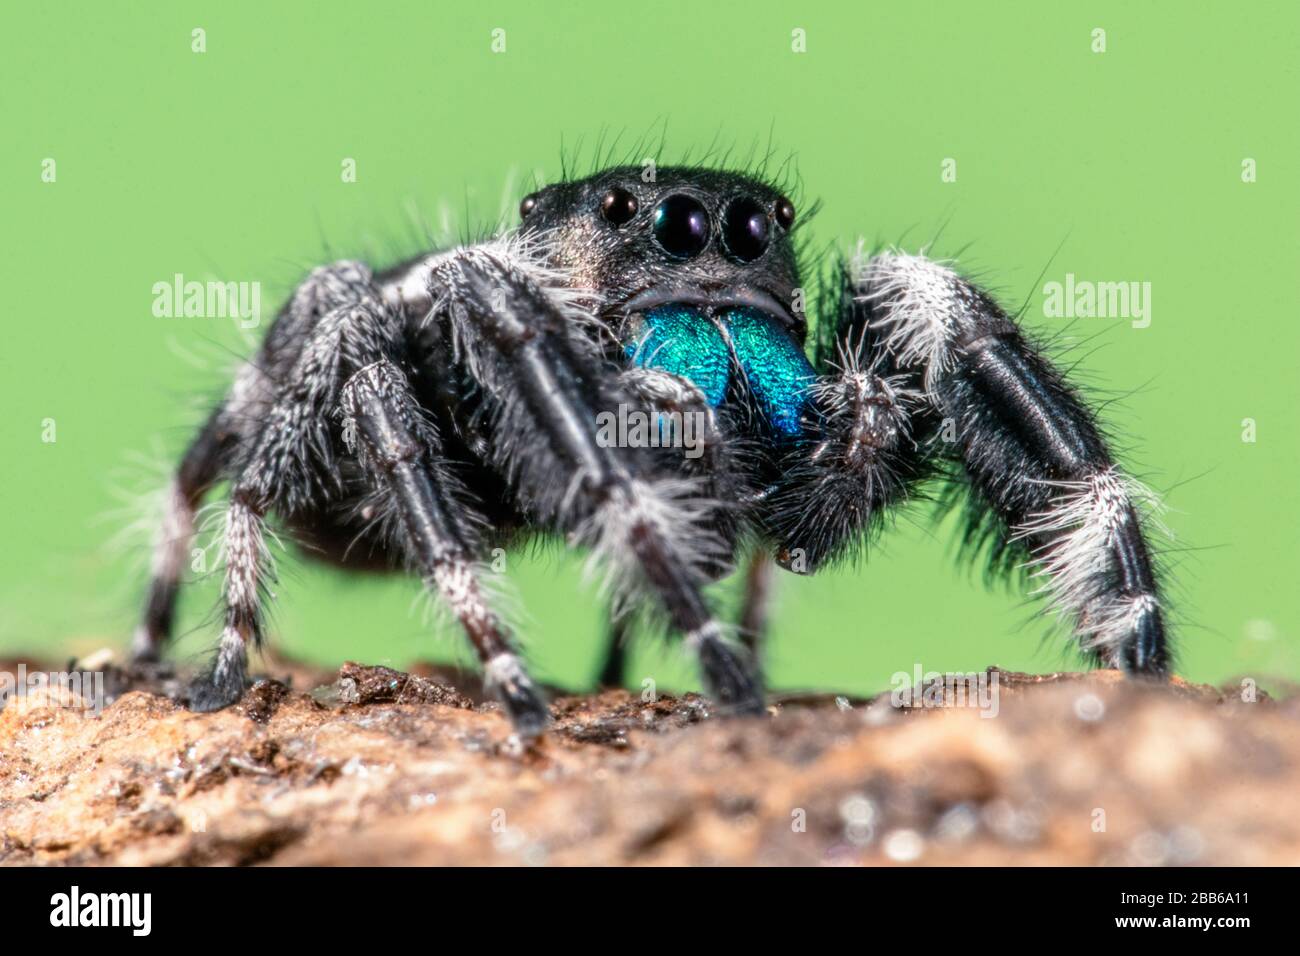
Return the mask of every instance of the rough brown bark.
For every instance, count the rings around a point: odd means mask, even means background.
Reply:
[[[529,750],[519,748],[500,712],[431,679],[349,664],[313,695],[263,680],[232,710],[200,716],[144,689],[125,692],[95,718],[46,695],[12,701],[0,714],[0,862],[104,864],[735,864],[918,863],[951,864],[1300,863],[1300,700],[1255,702],[1177,681],[1168,689],[1135,685],[1110,672],[1032,676],[999,671],[999,715],[989,720],[972,708],[896,710],[885,695],[868,703],[816,696],[776,704],[769,719],[721,720],[693,695],[647,703],[624,692],[557,699],[553,732]],[[312,687],[310,672],[298,671],[295,686]]]

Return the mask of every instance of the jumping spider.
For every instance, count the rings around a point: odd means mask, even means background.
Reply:
[[[1169,657],[1155,575],[1139,512],[1141,492],[1113,463],[1091,410],[992,298],[947,267],[919,256],[887,253],[835,263],[810,336],[795,245],[796,209],[777,189],[748,175],[707,168],[662,168],[650,183],[629,166],[546,187],[522,200],[520,227],[491,240],[424,255],[379,272],[352,260],[317,268],[300,285],[185,455],[178,471],[134,654],[155,659],[171,629],[180,573],[201,499],[219,480],[231,483],[224,535],[224,631],[210,668],[192,689],[191,707],[211,711],[233,703],[246,687],[248,645],[260,644],[267,566],[264,523],[271,517],[309,552],[351,567],[400,562],[419,574],[461,623],[499,700],[522,735],[542,731],[549,711],[482,588],[480,561],[495,548],[531,532],[556,533],[613,569],[614,592],[657,608],[698,659],[708,691],[726,711],[760,714],[765,704],[755,654],[766,582],[763,554],[808,573],[861,545],[889,511],[931,480],[970,499],[968,542],[986,546],[996,563],[1036,567],[1091,658],[1137,675],[1164,676]],[[691,414],[703,423],[703,453],[689,457],[671,442],[600,441],[596,419],[614,409],[640,411],[661,430]],[[738,643],[713,615],[703,590],[746,552],[753,557]],[[616,641],[605,676],[616,681],[621,662]]]

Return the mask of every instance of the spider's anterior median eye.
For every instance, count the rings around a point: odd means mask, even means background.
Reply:
[[[774,213],[776,220],[782,229],[789,230],[793,224],[795,217],[795,209],[791,201],[787,198],[783,196],[778,199],[775,208]]]
[[[618,187],[610,189],[603,198],[601,208],[602,214],[607,221],[616,226],[620,226],[630,222],[637,212],[639,207],[636,197],[626,190]]]
[[[520,205],[519,210],[521,219],[526,218],[536,207],[538,203],[537,194],[530,194],[522,199]]]
[[[703,251],[709,240],[711,229],[708,211],[700,201],[691,196],[683,194],[673,194],[661,201],[655,209],[653,229],[655,237],[661,247],[670,255],[677,258],[691,258]]]
[[[728,253],[734,258],[744,262],[752,261],[760,257],[766,250],[769,238],[769,225],[767,212],[759,203],[749,197],[740,197],[731,201],[724,212],[722,236]]]

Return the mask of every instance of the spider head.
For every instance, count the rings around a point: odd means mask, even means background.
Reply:
[[[593,293],[608,327],[615,331],[628,364],[664,371],[691,381],[714,408],[734,400],[750,407],[779,441],[801,436],[809,386],[815,375],[801,348],[808,333],[791,233],[795,222],[794,205],[774,187],[747,176],[708,168],[661,168],[648,182],[638,167],[622,167],[544,189],[523,199],[521,233],[545,241],[553,265],[569,276],[574,287]]]
[[[657,168],[651,177],[640,167],[618,167],[581,180],[555,184],[523,198],[521,233],[546,237],[553,252],[554,264],[573,277],[574,285],[595,292],[611,325],[665,305],[691,306],[707,318],[735,308],[754,309],[773,317],[800,342],[806,334],[795,253],[790,239],[796,216],[793,204],[774,187],[742,174],[697,168]]]

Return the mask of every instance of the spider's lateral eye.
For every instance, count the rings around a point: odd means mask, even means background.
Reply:
[[[538,203],[537,194],[530,194],[522,199],[519,207],[519,211],[521,219],[526,218],[536,207]]]
[[[638,211],[639,204],[635,196],[626,190],[619,187],[614,187],[609,190],[602,199],[601,209],[603,217],[614,226],[621,226],[631,221]]]
[[[782,195],[777,201],[774,211],[774,217],[781,228],[786,230],[790,229],[793,224],[795,217],[795,209],[791,201]]]

